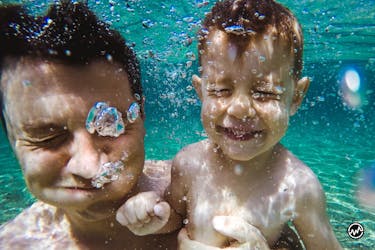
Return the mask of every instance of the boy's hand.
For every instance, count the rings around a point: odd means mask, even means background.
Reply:
[[[121,225],[125,226],[136,235],[140,235],[141,236],[155,233],[165,226],[167,224],[170,214],[170,207],[168,203],[161,200],[158,194],[154,192],[144,192],[136,195],[127,200],[125,204],[117,210],[116,219]]]

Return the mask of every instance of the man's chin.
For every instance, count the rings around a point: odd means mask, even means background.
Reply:
[[[101,211],[99,212],[87,210],[81,211],[76,212],[75,215],[76,219],[77,219],[88,222],[95,222],[102,221],[115,216],[115,209],[114,209],[110,211]]]
[[[115,217],[117,210],[122,204],[118,204],[118,202],[112,202],[108,201],[106,202],[99,202],[80,209],[64,209],[67,214],[69,214],[70,217],[74,217],[75,220],[78,220],[88,222],[96,222],[106,220],[110,218],[115,218]]]

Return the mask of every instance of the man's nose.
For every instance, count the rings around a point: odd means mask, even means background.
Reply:
[[[95,139],[93,135],[89,134],[86,130],[82,129],[81,131],[75,131],[73,137],[73,141],[70,148],[70,153],[71,157],[67,164],[66,169],[69,173],[86,179],[90,179],[94,177],[97,173],[99,169],[101,162],[108,162],[107,156],[96,144],[94,140]]]
[[[237,93],[237,95],[235,95],[231,101],[227,110],[228,114],[237,118],[238,119],[244,119],[253,117],[256,113],[255,109],[253,107],[253,102],[250,96],[248,96],[245,94],[241,93]]]

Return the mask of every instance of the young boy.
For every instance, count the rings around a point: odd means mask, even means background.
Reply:
[[[306,249],[341,249],[328,221],[323,190],[317,178],[309,168],[279,143],[287,129],[290,116],[294,114],[300,105],[309,85],[309,78],[301,78],[303,41],[301,29],[296,19],[287,8],[271,0],[260,1],[250,0],[225,0],[217,3],[204,21],[200,34],[199,49],[201,69],[201,77],[193,76],[193,84],[202,103],[201,118],[209,139],[187,146],[179,152],[172,163],[172,181],[165,198],[173,209],[169,212],[169,207],[151,192],[138,195],[128,200],[116,217],[132,231],[139,234],[170,231],[180,226],[182,220],[188,233],[183,236],[202,244],[215,247],[225,247],[233,243],[233,239],[222,234],[229,222],[244,220],[249,226],[242,230],[249,230],[249,237],[244,240],[249,248],[266,249],[274,244],[280,236],[281,229],[289,222],[293,223]]]
[[[0,6],[0,108],[9,141],[19,161],[28,189],[39,200],[11,221],[0,227],[0,247],[6,249],[175,249],[177,235],[153,235],[142,237],[136,236],[115,221],[115,212],[124,201],[135,194],[142,185],[150,185],[156,190],[163,190],[170,178],[163,169],[169,167],[157,163],[152,167],[146,167],[146,174],[155,178],[146,178],[142,173],[144,161],[144,130],[142,109],[143,103],[139,67],[135,54],[126,44],[122,36],[97,19],[85,4],[71,1],[62,1],[54,4],[45,16],[37,17],[32,16],[19,6]]]

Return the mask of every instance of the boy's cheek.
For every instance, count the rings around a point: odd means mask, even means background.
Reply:
[[[213,117],[218,114],[218,113],[222,111],[222,108],[223,104],[216,102],[211,101],[213,100],[207,100],[202,103],[202,113],[206,115],[207,116]]]
[[[279,101],[271,101],[267,102],[253,102],[254,107],[258,114],[268,114],[276,118],[289,114],[289,106],[284,103],[285,102]]]

